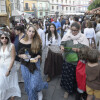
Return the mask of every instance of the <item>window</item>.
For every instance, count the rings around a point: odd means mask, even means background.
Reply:
[[[25,3],[25,8],[28,9],[28,3]]]
[[[64,7],[62,5],[62,10],[64,10]]]
[[[9,0],[12,2],[13,2],[13,0]]]
[[[62,0],[62,4],[63,2],[63,0]]]
[[[75,7],[73,7],[74,12],[75,11]]]
[[[52,9],[54,9],[54,6],[52,6]]]
[[[66,7],[66,10],[68,10],[68,7]]]
[[[33,8],[35,8],[35,4],[33,2],[32,7]]]
[[[71,4],[71,0],[69,2],[69,4]]]
[[[51,1],[54,2],[54,0]]]
[[[42,3],[39,4],[41,9],[42,6]]]
[[[57,9],[58,11],[58,7],[57,5]]]
[[[74,2],[73,0],[73,4],[74,6]]]
[[[71,8],[70,6],[70,10],[71,12]]]
[[[57,0],[57,4],[58,2],[58,0]]]
[[[48,12],[44,13],[47,15],[45,16],[48,16]]]
[[[66,0],[66,4],[67,2],[67,0]]]
[[[41,11],[40,13],[41,17],[43,14]]]
[[[1,0],[0,2],[0,9],[1,7]],[[1,8],[0,11],[1,13]]]

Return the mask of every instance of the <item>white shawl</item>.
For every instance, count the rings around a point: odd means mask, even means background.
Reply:
[[[83,44],[87,46],[89,46],[89,42],[85,35],[80,32],[76,35],[75,36],[73,35],[72,34],[70,29],[67,33],[67,35],[66,33],[62,39],[62,41],[64,41],[73,40],[73,44],[78,44],[79,43]]]

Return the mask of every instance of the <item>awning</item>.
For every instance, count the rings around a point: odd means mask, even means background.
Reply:
[[[12,12],[12,16],[20,16],[24,13],[18,10],[13,10]]]

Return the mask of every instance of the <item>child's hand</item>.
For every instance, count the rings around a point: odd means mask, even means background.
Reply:
[[[62,52],[64,52],[64,46],[62,46],[60,47]]]
[[[72,48],[73,51],[78,52],[81,50],[78,48]]]

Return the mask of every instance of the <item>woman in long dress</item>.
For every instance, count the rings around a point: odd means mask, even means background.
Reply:
[[[40,63],[41,53],[42,43],[40,37],[37,32],[35,28],[36,27],[34,27],[31,25],[30,24],[27,28],[27,32],[25,36],[25,37],[20,40],[18,49],[19,51],[19,56],[21,59],[21,68],[22,76],[24,80],[24,82],[25,90],[28,96],[28,100],[40,100],[40,95],[42,95],[41,92],[43,89],[48,87],[48,84],[45,82],[43,82],[40,70]],[[38,94],[40,94],[39,97],[38,99]],[[42,96],[41,99],[42,100]]]
[[[12,65],[14,65],[15,55],[15,49],[14,45],[10,42],[10,39],[8,33],[4,33],[0,35],[0,42],[1,40],[0,45],[0,100],[6,100],[11,97],[11,100],[14,100],[14,96],[18,96],[21,97],[21,94],[18,83],[18,78],[16,68],[16,67]]]
[[[48,53],[47,51],[47,56],[45,61],[44,70],[45,75],[48,75],[47,82],[48,82],[54,77],[61,74],[62,68],[63,60],[61,52],[56,52],[55,52],[49,49],[48,51],[47,49]],[[54,46],[52,47],[57,51],[57,50],[60,51],[59,49],[60,49],[61,38],[59,34],[57,34],[56,27],[52,22],[49,27],[49,31],[47,35],[46,33],[46,45],[48,49],[50,46]]]
[[[76,79],[76,68],[78,60],[78,59],[75,60],[73,57],[74,57],[75,52],[74,52],[72,48],[81,48],[87,46],[89,46],[89,43],[87,39],[84,34],[83,35],[80,31],[80,27],[79,23],[75,22],[71,25],[71,28],[67,34],[63,36],[65,37],[62,38],[61,46],[61,50],[64,51],[64,60],[63,64],[62,73],[61,84],[60,84],[62,88],[63,88],[70,94],[74,93],[74,91],[75,93],[77,88]],[[78,57],[76,55],[75,59],[76,58]],[[70,58],[70,56],[72,58],[74,59],[71,59]],[[69,57],[69,59],[67,59],[68,57]],[[69,61],[72,60],[74,61]],[[71,55],[72,54],[74,55]]]

